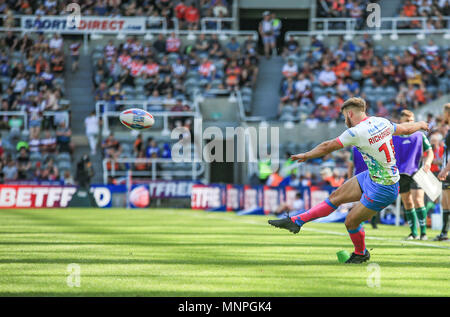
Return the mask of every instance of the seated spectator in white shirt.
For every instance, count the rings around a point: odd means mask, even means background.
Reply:
[[[336,80],[336,76],[334,72],[331,69],[329,65],[327,65],[324,70],[321,71],[318,77],[318,79],[322,86],[331,86],[335,84]]]
[[[57,33],[55,33],[51,39],[49,43],[49,48],[53,50],[62,50],[63,46],[63,40],[61,36]]]
[[[325,107],[329,107],[331,103],[333,98],[332,99],[331,92],[327,92],[327,94],[325,95],[320,96],[316,99],[316,103],[317,105],[321,105]]]
[[[425,52],[427,60],[433,60],[435,56],[437,56],[439,52],[439,48],[434,42],[432,39],[430,39],[425,47]]]
[[[301,73],[298,75],[298,79],[295,83],[295,89],[297,93],[299,93],[303,94],[304,91],[310,87],[311,87],[311,83],[309,79],[307,79],[303,73]]]
[[[283,66],[282,73],[285,78],[292,78],[297,76],[298,74],[298,67],[291,58],[290,60],[289,58],[288,63],[287,63]]]

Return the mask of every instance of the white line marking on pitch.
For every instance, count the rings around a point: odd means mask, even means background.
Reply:
[[[397,240],[379,237],[366,236],[366,239],[384,241],[398,243],[402,243],[421,246],[427,247],[431,247],[445,249],[450,249],[450,247],[418,242],[402,240]],[[225,217],[214,217],[214,219],[218,219],[223,220],[232,221],[257,225],[266,226],[266,224],[251,220],[245,219],[241,219]],[[348,234],[344,233],[318,229],[312,228],[302,228],[302,230],[310,231],[329,234],[343,236],[348,236]],[[204,216],[198,215],[191,215],[198,218],[204,218]]]

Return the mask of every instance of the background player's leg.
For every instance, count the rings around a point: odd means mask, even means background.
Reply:
[[[364,254],[366,249],[365,244],[365,233],[364,229],[361,224],[365,221],[371,219],[375,214],[376,216],[376,211],[370,209],[366,207],[359,201],[350,211],[347,216],[345,221],[345,225],[349,233],[351,239],[354,245],[355,249],[354,253],[362,255]]]
[[[443,218],[443,224],[441,234],[434,240],[439,240],[437,241],[444,240],[448,237],[448,232],[450,224],[450,189],[446,189],[443,191],[442,198]]]
[[[354,202],[360,200],[362,193],[356,175],[342,185],[335,191],[323,202],[315,206],[306,212],[291,218],[297,225],[301,226],[305,223],[315,219],[327,216],[337,209],[338,206],[344,203]]]
[[[407,237],[409,238],[411,237],[415,238],[418,236],[417,223],[417,217],[413,202],[411,191],[407,191],[407,192],[400,193],[402,201],[404,206],[405,212],[405,217],[411,230],[411,234]]]
[[[414,204],[414,206],[419,223],[420,228],[421,238],[426,235],[426,227],[427,211],[425,207],[424,200],[424,190],[422,189],[412,189],[411,191]]]

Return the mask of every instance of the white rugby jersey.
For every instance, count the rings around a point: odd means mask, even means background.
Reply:
[[[397,183],[400,178],[398,169],[396,165],[395,153],[392,136],[396,129],[396,125],[388,120],[380,117],[368,117],[355,126],[346,130],[336,140],[344,147],[352,145],[356,147],[361,154],[368,168],[371,179],[378,184],[387,185],[391,185]]]

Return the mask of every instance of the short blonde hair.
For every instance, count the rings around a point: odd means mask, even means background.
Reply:
[[[341,107],[341,112],[345,109],[350,108],[354,108],[360,110],[361,112],[365,112],[366,110],[366,103],[363,98],[357,97],[351,97],[345,101]]]
[[[415,115],[414,114],[412,111],[405,109],[401,111],[401,116],[408,117],[408,118],[413,117],[413,119]]]

